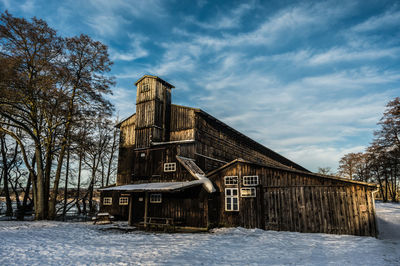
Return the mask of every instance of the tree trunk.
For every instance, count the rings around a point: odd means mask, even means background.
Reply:
[[[114,128],[113,136],[113,140],[111,148],[110,157],[109,157],[107,173],[106,180],[106,186],[110,185],[109,184],[109,180],[111,173],[111,169],[112,163],[114,156],[115,150],[116,152],[117,136],[117,132]]]
[[[53,188],[53,194],[50,201],[49,206],[50,219],[54,219],[56,214],[56,206],[58,190],[62,167],[64,157],[66,149],[68,149],[70,144],[69,140],[71,124],[72,120],[73,113],[74,103],[76,92],[77,87],[74,85],[71,97],[68,104],[68,112],[63,137],[61,143],[61,149],[59,155],[55,177]]]
[[[68,196],[68,187],[69,171],[70,155],[70,151],[68,148],[67,153],[67,159],[66,172],[65,179],[64,194],[64,198],[63,215],[63,216],[65,220],[67,204]]]
[[[8,163],[6,151],[5,142],[5,137],[1,135],[0,139],[1,145],[1,150],[3,161],[3,184],[4,192],[6,199],[6,216],[12,216],[13,214],[12,203],[9,190],[8,184],[9,178],[8,167]]]
[[[42,154],[40,144],[37,143],[35,146],[36,166],[37,170],[36,195],[35,216],[35,220],[42,220],[47,219],[48,210],[46,210],[48,199],[45,198],[45,182],[44,178],[43,167]]]
[[[76,202],[78,213],[79,216],[81,213],[81,209],[79,204],[80,192],[81,173],[82,165],[83,155],[84,155],[80,147],[79,159],[78,174],[77,187]]]

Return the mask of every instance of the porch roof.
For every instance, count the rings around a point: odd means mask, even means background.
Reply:
[[[202,180],[193,180],[195,181],[179,182],[168,182],[150,183],[132,184],[119,186],[109,187],[110,188],[98,189],[101,191],[115,191],[138,192],[172,192],[186,189],[192,187],[200,185],[203,185],[204,181]]]

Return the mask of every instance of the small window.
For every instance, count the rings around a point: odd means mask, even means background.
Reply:
[[[112,197],[104,197],[103,200],[103,205],[112,205]]]
[[[150,90],[150,86],[149,83],[143,83],[142,86],[141,92],[146,92]]]
[[[150,197],[150,203],[161,203],[162,201],[162,195],[160,194],[151,194]]]
[[[238,177],[236,176],[225,176],[225,185],[237,185],[238,183]]]
[[[176,170],[176,163],[164,163],[164,172],[175,172]]]
[[[241,188],[241,197],[256,197],[256,189],[253,187],[249,188]]]
[[[239,204],[238,189],[236,188],[226,188],[225,191],[225,210],[228,211],[239,211]]]
[[[129,198],[127,197],[120,197],[119,200],[119,205],[128,205],[129,203]]]
[[[258,176],[244,176],[243,179],[243,186],[254,186],[259,184]]]

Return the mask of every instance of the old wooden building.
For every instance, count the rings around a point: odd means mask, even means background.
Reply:
[[[137,89],[136,112],[116,126],[120,129],[120,140],[117,181],[115,186],[101,189],[101,211],[110,213],[120,219],[128,219],[130,224],[147,225],[155,223],[171,224],[175,226],[207,229],[212,227],[233,226],[303,232],[317,232],[377,236],[373,194],[376,189],[376,185],[312,173],[306,169],[249,138],[200,109],[171,104],[171,93],[174,86],[156,76],[145,75],[135,83]]]

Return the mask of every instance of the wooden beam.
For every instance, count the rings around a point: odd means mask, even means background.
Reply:
[[[133,226],[133,193],[130,193],[129,201],[128,220],[129,226]]]
[[[148,227],[147,226],[147,222],[148,210],[148,192],[145,192],[145,202],[144,217],[144,228]]]

